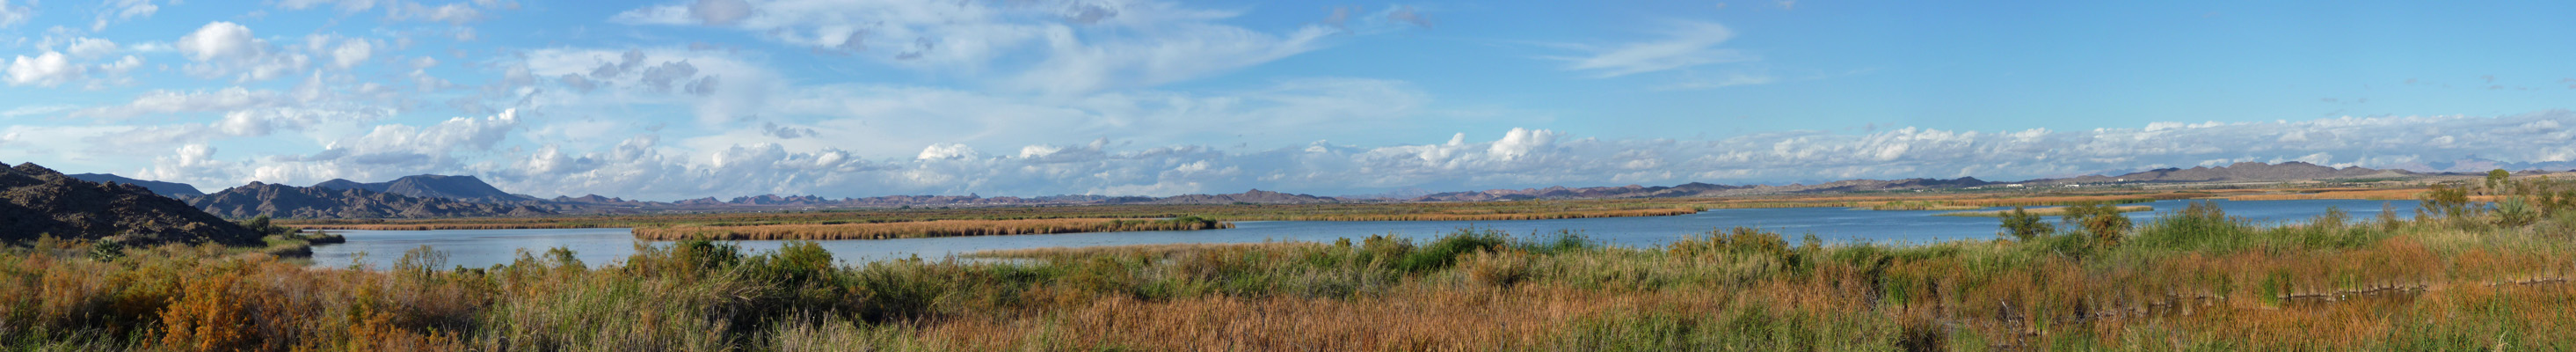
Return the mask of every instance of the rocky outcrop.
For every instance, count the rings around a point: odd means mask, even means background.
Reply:
[[[0,240],[15,241],[30,240],[46,234],[61,238],[95,239],[112,238],[132,244],[177,243],[217,243],[243,245],[259,243],[260,233],[191,207],[181,201],[160,195],[145,187],[129,183],[108,184],[82,180],[30,163],[0,170]]]
[[[555,214],[547,208],[527,205],[467,202],[442,198],[416,197],[357,188],[337,189],[318,187],[300,187],[254,182],[195,199],[190,205],[216,215],[243,218],[265,215],[276,218],[348,219],[363,218],[430,218],[453,217],[527,216]]]
[[[181,198],[199,196],[206,194],[191,185],[183,183],[141,180],[129,178],[112,174],[84,173],[67,175],[72,178],[91,182],[129,184],[141,186],[157,194],[173,198]]]

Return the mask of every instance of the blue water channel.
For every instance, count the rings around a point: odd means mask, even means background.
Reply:
[[[1571,230],[1597,242],[1620,246],[1651,247],[1721,229],[1746,225],[1780,232],[1793,241],[1808,233],[1832,242],[1922,243],[1996,237],[1999,221],[1990,217],[1934,216],[1951,211],[1878,211],[1841,208],[1772,208],[1768,209],[1717,209],[1681,216],[1504,221],[1374,221],[1370,222],[1280,221],[1237,222],[1234,229],[863,240],[818,241],[838,259],[851,262],[917,257],[934,260],[982,250],[1182,243],[1252,243],[1270,241],[1330,242],[1336,239],[1388,235],[1427,240],[1464,228],[1503,230],[1518,235],[1550,235]],[[521,250],[539,254],[556,247],[573,250],[582,261],[594,266],[622,261],[636,252],[638,243],[626,228],[578,229],[387,231],[331,231],[347,236],[348,243],[314,247],[314,265],[336,267],[360,265],[387,268],[405,252],[424,246],[446,254],[446,265],[477,267],[511,263]],[[2376,215],[2385,203],[2401,215],[2412,215],[2416,201],[2334,200],[2232,201],[2214,200],[2230,215],[2268,223],[2302,221],[2321,214],[2331,207],[2341,209],[2359,220]],[[2141,224],[2185,207],[2187,200],[2145,203],[2157,211],[2128,214]],[[737,241],[745,249],[763,251],[777,249],[784,241]]]

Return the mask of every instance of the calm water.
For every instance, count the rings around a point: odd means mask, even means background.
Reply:
[[[1832,241],[1918,242],[1993,238],[1997,231],[1997,218],[1932,216],[1949,211],[1875,211],[1840,208],[1777,208],[1773,209],[1723,209],[1682,216],[1510,221],[1407,221],[1361,222],[1286,221],[1238,222],[1236,229],[869,240],[820,241],[840,259],[853,262],[919,256],[928,260],[980,250],[1176,243],[1240,243],[1274,241],[1328,241],[1382,234],[1427,240],[1465,227],[1499,229],[1521,235],[1576,231],[1599,242],[1632,247],[1658,246],[1689,236],[1737,226],[1752,226],[1778,231],[1793,239],[1808,233]],[[447,254],[449,265],[481,267],[512,262],[520,249],[537,253],[559,246],[573,250],[586,263],[596,265],[620,261],[634,253],[637,242],[626,229],[539,229],[525,230],[334,231],[346,235],[349,243],[314,247],[314,265],[339,267],[359,263],[385,268],[407,251],[424,245]],[[2300,221],[2323,213],[2328,207],[2339,207],[2358,219],[2374,216],[2385,202],[2402,214],[2412,214],[2415,201],[2327,200],[2258,201],[2216,201],[2231,215],[2267,222]],[[2142,223],[2186,205],[2186,200],[2148,203],[2158,211],[2128,214]],[[784,241],[741,241],[736,243],[749,250],[773,250]]]

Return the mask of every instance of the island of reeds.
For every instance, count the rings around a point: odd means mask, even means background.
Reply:
[[[582,263],[566,250],[522,254],[516,263],[471,268],[446,265],[440,252],[415,249],[389,267],[315,268],[259,251],[213,244],[123,247],[107,242],[40,240],[0,250],[0,344],[35,350],[1657,350],[2576,350],[2576,236],[2576,200],[2491,189],[2439,188],[2427,194],[2420,212],[2356,215],[2338,211],[2297,223],[2259,224],[2229,215],[2213,203],[2197,203],[2139,224],[2095,204],[2052,221],[2023,211],[2001,216],[1996,239],[1927,243],[1828,242],[1749,228],[1720,229],[1657,247],[1602,246],[1575,233],[1511,234],[1466,228],[1429,241],[1379,236],[1336,241],[1019,250],[971,255],[1012,260],[907,260],[843,263],[810,241],[758,253],[703,239],[639,246],[639,254],[613,263]]]

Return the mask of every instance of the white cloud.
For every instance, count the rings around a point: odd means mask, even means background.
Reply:
[[[12,27],[18,24],[23,23],[34,16],[36,12],[30,7],[20,5],[12,4],[10,0],[0,0],[0,28],[5,28]]]
[[[1044,36],[1048,49],[1047,59],[1010,81],[1012,86],[1059,94],[1087,93],[1106,88],[1148,87],[1213,75],[1267,62],[1317,49],[1332,31],[1323,27],[1309,26],[1285,35],[1275,35],[1228,26],[1193,25],[1177,27],[1177,32],[1148,40],[1113,40],[1091,43],[1058,26]]]
[[[482,12],[465,3],[451,3],[434,7],[421,5],[417,3],[400,2],[399,5],[389,8],[388,18],[396,20],[420,20],[434,22],[445,22],[451,25],[461,25],[467,22],[478,21],[482,19]]]
[[[230,186],[232,182],[243,181],[237,178],[233,179],[208,180],[205,175],[239,175],[239,164],[218,160],[213,156],[219,149],[203,143],[181,145],[170,153],[154,157],[154,165],[131,177],[149,180],[173,180],[214,181],[223,183],[203,184],[199,187],[213,187],[217,189]]]
[[[99,12],[93,21],[90,30],[91,32],[103,31],[113,21],[121,21],[149,17],[157,13],[160,8],[149,0],[115,0],[105,4],[105,9]]]
[[[0,111],[0,118],[13,118],[25,116],[31,116],[51,114],[78,109],[78,105],[59,104],[55,105],[28,105],[15,107],[5,111]]]
[[[264,55],[265,43],[255,38],[248,27],[229,22],[218,21],[212,22],[181,38],[176,45],[182,54],[195,61],[238,60]]]
[[[310,56],[303,54],[285,52],[254,36],[248,27],[229,22],[218,21],[210,23],[179,39],[175,46],[182,55],[195,62],[187,66],[190,73],[205,77],[235,76],[235,81],[254,81],[271,79],[302,70],[311,65]]]
[[[2109,129],[2065,132],[2044,130],[1985,132],[1902,128],[1863,135],[1799,132],[1762,134],[1707,141],[1601,140],[1536,129],[1515,129],[1483,142],[1455,136],[1437,144],[1362,147],[1327,144],[1233,153],[1189,145],[1121,150],[1105,139],[1078,145],[1037,144],[1022,146],[1014,157],[984,158],[960,144],[934,143],[912,158],[865,162],[836,147],[802,152],[768,142],[724,147],[704,158],[678,156],[669,148],[623,149],[619,158],[606,151],[565,158],[632,170],[659,170],[666,174],[647,180],[594,169],[557,174],[510,174],[511,186],[533,192],[621,194],[663,198],[770,193],[817,193],[833,196],[933,193],[1034,195],[1080,193],[1167,195],[1178,192],[1228,192],[1257,188],[1330,194],[1363,193],[1424,185],[1457,189],[1633,183],[1824,181],[1853,178],[1961,177],[2016,179],[2125,171],[2164,166],[2222,165],[2239,161],[2305,161],[2343,165],[2385,166],[2457,159],[2468,155],[2522,162],[2565,162],[2576,153],[2553,142],[2572,137],[2568,131],[2516,131],[2529,124],[2576,122],[2576,114],[2563,111],[2493,118],[2449,117],[2351,118],[2160,129]],[[2427,149],[2427,141],[2462,134],[2486,134],[2523,133],[2515,138],[2453,139],[2453,145]],[[2282,144],[2281,135],[2308,135],[2304,142]],[[661,160],[657,166],[637,160]]]
[[[110,40],[85,37],[74,39],[65,51],[75,57],[85,59],[93,59],[113,55],[120,51],[119,45]]]
[[[893,66],[958,74],[964,77],[992,77],[1003,86],[1060,95],[1079,95],[1110,88],[1145,87],[1206,77],[1321,48],[1334,29],[1317,23],[1278,34],[1216,23],[1239,15],[1233,12],[1193,9],[1159,1],[1103,2],[1049,0],[1018,2],[942,2],[899,0],[792,0],[749,3],[727,0],[710,0],[635,9],[612,16],[611,22],[631,24],[721,26],[757,33],[782,43],[810,47],[817,51],[855,55]],[[1035,61],[1008,59],[1035,56]]]
[[[915,158],[919,160],[943,160],[972,158],[979,157],[980,153],[971,148],[961,144],[951,143],[942,143],[928,146]]]
[[[219,90],[190,92],[159,90],[144,93],[128,103],[122,105],[95,107],[75,111],[71,116],[120,119],[150,114],[185,112],[217,112],[278,105],[288,101],[288,97],[280,92],[267,90],[249,90],[238,86]]]
[[[63,53],[47,51],[35,57],[17,56],[11,60],[6,70],[6,80],[11,86],[30,85],[51,87],[80,78],[86,72],[86,68],[71,63]]]
[[[355,38],[345,40],[335,48],[331,49],[330,54],[333,61],[333,66],[342,69],[347,69],[363,63],[373,55],[374,47],[369,41]]]
[[[1858,178],[1963,177],[2003,180],[2255,161],[2296,161],[2380,167],[2437,164],[2470,156],[2520,163],[2576,161],[2576,148],[2560,145],[2576,133],[2559,127],[2576,122],[2576,113],[2559,111],[2489,118],[2452,116],[2364,118],[2217,124],[2155,124],[2150,128],[2056,131],[2040,129],[1996,132],[1899,128],[1864,134],[1784,131],[1711,140],[1595,139],[1543,129],[1518,128],[1478,137],[1468,132],[1415,144],[1358,146],[1319,142],[1264,150],[1227,151],[1200,145],[1132,146],[1123,139],[1092,138],[1089,142],[999,144],[1013,152],[993,157],[965,142],[922,142],[898,151],[869,152],[859,138],[716,139],[668,145],[656,132],[611,132],[583,135],[509,111],[481,118],[457,118],[426,125],[396,124],[362,127],[345,134],[306,134],[326,145],[320,152],[298,155],[246,155],[237,162],[212,159],[214,140],[181,136],[257,136],[349,121],[368,122],[345,111],[230,109],[221,119],[202,125],[81,132],[8,129],[18,136],[74,134],[167,140],[142,150],[180,150],[156,160],[151,172],[187,173],[207,182],[265,181],[304,184],[332,178],[375,179],[422,173],[479,175],[513,192],[547,195],[597,194],[661,200],[770,193],[839,196],[918,194],[1040,195],[1073,193],[1165,195],[1192,192],[1232,192],[1252,188],[1326,194],[1371,193],[1408,186],[1452,190],[1559,185],[1805,182]],[[218,91],[148,99],[172,105],[241,106],[259,93]],[[861,128],[829,124],[811,126],[826,136],[875,135]],[[1077,141],[1086,137],[1012,135],[1000,140]],[[575,140],[605,137],[608,144],[592,145]],[[957,106],[934,98],[923,105]],[[12,146],[47,142],[15,140]],[[592,133],[601,127],[574,127]]]
[[[293,10],[300,10],[331,3],[340,13],[353,13],[365,11],[376,6],[379,1],[375,0],[286,0],[277,2],[278,7]]]
[[[1716,47],[1735,36],[1733,31],[1716,23],[1688,21],[1674,21],[1659,30],[1660,39],[1649,41],[1620,44],[1608,47],[1576,46],[1592,53],[1588,56],[1555,58],[1569,62],[1565,69],[1590,72],[1594,78],[1609,78],[1644,73],[1689,68],[1703,65],[1754,60],[1752,56],[1730,49]]]

